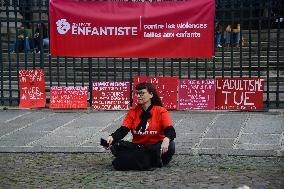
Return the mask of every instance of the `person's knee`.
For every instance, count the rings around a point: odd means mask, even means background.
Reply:
[[[115,170],[121,171],[126,170],[127,170],[127,168],[124,163],[120,158],[115,158],[112,162],[112,164]]]
[[[175,142],[173,141],[171,141],[169,145],[169,153],[174,154],[175,152]]]
[[[143,152],[129,152],[131,153],[126,153],[118,155],[113,161],[112,164],[114,168],[115,169],[120,171],[135,170],[139,170],[143,171],[148,170],[151,168],[151,160],[149,155]]]
[[[43,45],[45,46],[49,46],[49,39],[48,38],[44,38],[43,41]]]

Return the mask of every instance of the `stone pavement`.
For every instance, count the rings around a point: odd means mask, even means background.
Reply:
[[[174,122],[177,134],[176,145],[176,150],[177,154],[194,155],[209,154],[232,155],[265,156],[279,156],[283,157],[284,141],[284,110],[272,110],[267,112],[240,112],[218,111],[169,111]],[[106,151],[99,145],[100,137],[105,138],[117,128],[119,127],[127,111],[95,111],[91,110],[81,111],[53,111],[48,109],[36,110],[26,110],[12,109],[4,110],[0,109],[0,152],[102,152]],[[131,134],[125,137],[130,140]]]
[[[284,184],[283,180],[284,176],[284,162],[282,157],[262,157],[240,156],[202,155],[201,156],[179,155],[175,155],[171,162],[166,167],[160,168],[150,171],[115,171],[111,164],[113,158],[110,153],[0,153],[0,188],[15,189],[38,188],[59,189],[76,189],[80,188],[87,189],[145,189],[143,188],[155,189],[236,189],[241,186],[246,185],[253,189],[283,189]]]

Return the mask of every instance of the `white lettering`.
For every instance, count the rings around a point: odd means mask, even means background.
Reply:
[[[105,36],[109,35],[110,36],[114,35],[114,36],[133,35],[138,35],[138,31],[137,27],[115,27],[111,26],[101,27],[93,27],[80,24],[75,24],[75,22],[72,26],[72,34],[75,35],[90,35]]]
[[[228,91],[222,91],[222,94],[225,94],[225,104],[228,104],[228,94],[232,93]]]

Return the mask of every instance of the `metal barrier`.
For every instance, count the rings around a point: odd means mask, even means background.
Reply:
[[[284,5],[283,1],[275,0],[216,0],[216,15],[215,19],[216,27],[216,40],[220,39],[220,44],[216,41],[215,50],[215,56],[210,59],[181,59],[165,58],[161,59],[155,58],[88,58],[50,57],[48,46],[44,46],[43,39],[45,34],[41,26],[39,30],[36,29],[37,24],[44,24],[48,29],[48,0],[1,0],[0,25],[1,25],[0,42],[0,84],[0,105],[18,105],[19,101],[19,93],[18,70],[25,69],[33,69],[42,68],[45,72],[46,89],[48,94],[51,86],[89,86],[89,91],[92,91],[92,81],[130,81],[132,84],[132,78],[137,75],[156,76],[176,76],[182,79],[201,79],[221,77],[231,78],[236,77],[260,77],[265,79],[265,83],[264,102],[267,108],[283,108],[284,96],[284,78],[283,74],[284,68],[284,58],[283,54],[284,46],[284,38],[283,34],[284,23],[283,19]],[[226,42],[225,38],[226,34],[225,31],[228,25],[231,25],[232,31],[236,31],[236,37],[239,37],[240,42],[236,44],[231,40]],[[29,32],[24,32],[24,39],[29,39],[27,43],[19,40],[17,36],[19,35],[21,25]],[[33,39],[37,31],[39,31],[39,42],[37,48],[40,53],[36,52],[35,42]],[[22,49],[17,49],[21,42]],[[238,35],[238,23],[240,30]]]

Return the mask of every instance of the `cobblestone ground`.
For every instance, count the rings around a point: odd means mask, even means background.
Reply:
[[[111,154],[105,153],[0,153],[0,188],[100,188],[196,188],[214,188],[218,189],[236,188],[243,185],[247,185],[251,188],[263,189],[284,188],[283,182],[284,178],[284,165],[283,158],[220,156],[200,156],[176,155],[171,163],[166,167],[160,168],[153,171],[131,171],[125,172],[115,171],[111,165],[112,158]]]

